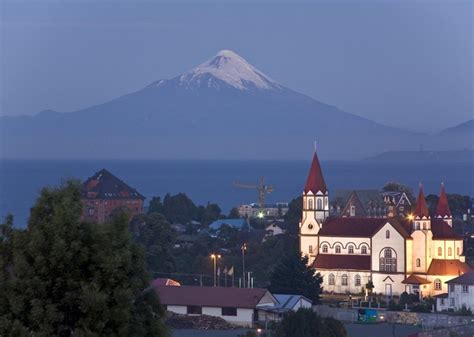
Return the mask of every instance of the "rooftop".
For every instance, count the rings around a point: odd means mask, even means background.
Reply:
[[[144,196],[140,194],[137,190],[131,187],[105,169],[102,169],[86,180],[82,185],[82,198],[89,199],[136,199],[145,200]]]
[[[464,273],[471,271],[471,268],[467,264],[462,262],[458,260],[449,260],[433,259],[427,272],[427,274],[432,275],[456,276],[458,276]]]

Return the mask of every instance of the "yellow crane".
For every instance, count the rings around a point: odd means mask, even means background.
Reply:
[[[243,184],[239,182],[234,182],[234,186],[240,188],[257,190],[258,194],[258,204],[260,209],[263,209],[265,206],[265,198],[266,194],[270,194],[274,191],[273,187],[269,185],[265,185],[264,177],[260,177],[259,182],[256,184]]]

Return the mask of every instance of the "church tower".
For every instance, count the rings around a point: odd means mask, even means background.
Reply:
[[[309,259],[308,263],[312,263],[318,253],[319,247],[319,242],[318,234],[324,222],[329,215],[329,194],[323,176],[319,160],[315,151],[311,166],[303,193],[303,205],[302,218],[299,225],[300,249],[303,255],[307,255]]]
[[[442,219],[452,227],[453,223],[452,214],[449,207],[447,196],[445,192],[444,182],[441,186],[441,191],[439,199],[436,210],[435,217],[441,219]]]
[[[426,273],[432,261],[432,239],[433,235],[431,229],[431,219],[428,208],[426,204],[425,198],[422,186],[420,185],[419,194],[416,203],[415,210],[413,215],[412,230],[413,245],[412,246],[413,251],[412,253],[413,269],[414,273]]]

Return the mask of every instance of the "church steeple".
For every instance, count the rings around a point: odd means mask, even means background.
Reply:
[[[431,230],[431,220],[425,198],[422,185],[420,183],[420,188],[415,208],[414,215],[413,229],[416,230]]]
[[[441,185],[441,190],[438,203],[437,206],[435,216],[436,218],[440,218],[447,222],[451,227],[452,225],[452,215],[445,190],[444,182]]]
[[[305,194],[311,192],[314,194],[321,192],[324,194],[328,193],[325,181],[322,172],[319,160],[315,150],[311,166],[305,186],[304,191]]]

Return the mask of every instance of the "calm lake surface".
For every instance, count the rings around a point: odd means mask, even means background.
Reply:
[[[257,198],[256,191],[236,188],[232,185],[236,181],[244,183],[257,183],[259,177],[264,176],[267,184],[273,185],[275,191],[267,197],[267,202],[289,201],[302,192],[310,164],[310,158],[306,161],[249,161],[185,160],[0,160],[0,217],[10,212],[14,215],[16,226],[25,227],[29,211],[42,187],[58,185],[64,178],[76,178],[82,181],[104,167],[146,196],[148,202],[152,196],[163,196],[168,192],[172,193],[185,192],[198,204],[217,202],[226,213],[235,205],[254,202]],[[474,165],[458,163],[429,164],[417,163],[388,163],[331,161],[322,163],[323,171],[330,193],[338,189],[379,189],[388,181],[398,181],[417,189],[418,183],[423,182],[426,193],[439,193],[440,182],[445,182],[448,193],[474,194]]]

